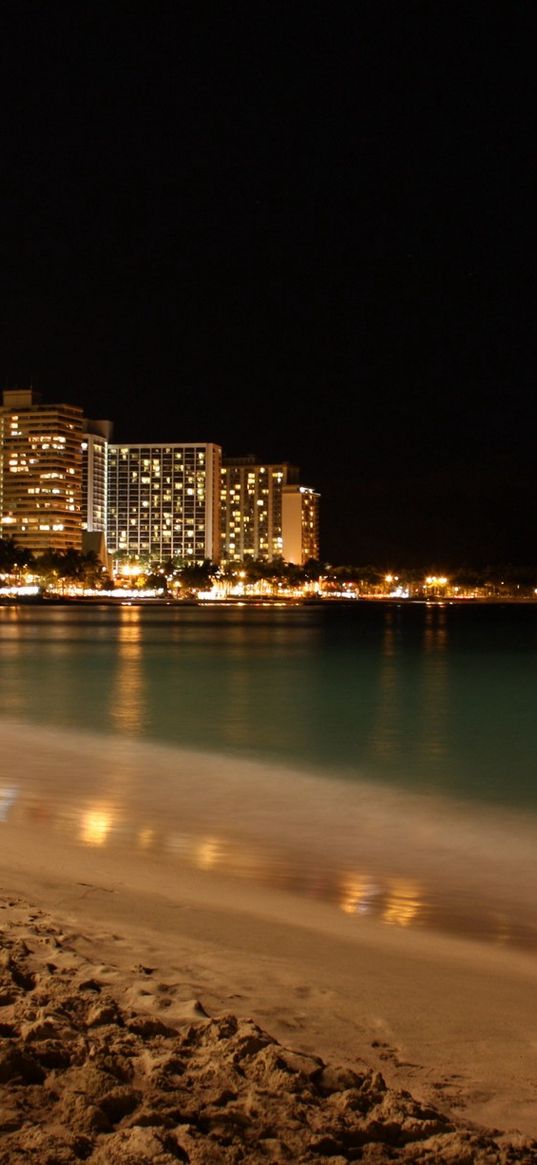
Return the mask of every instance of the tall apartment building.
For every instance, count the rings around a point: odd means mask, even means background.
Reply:
[[[284,555],[282,516],[282,491],[284,486],[298,481],[298,469],[286,463],[278,464],[257,464],[253,455],[239,458],[225,458],[222,466],[221,501],[222,555],[226,561],[239,561],[250,558],[270,561]]]
[[[19,545],[39,554],[47,549],[92,549],[108,564],[107,550],[113,557],[164,561],[172,557],[183,561],[263,559],[269,561],[279,557],[298,564],[319,555],[319,494],[298,484],[298,468],[287,463],[257,464],[253,456],[226,459],[222,467],[220,446],[210,443],[111,444],[112,422],[84,420],[82,408],[67,404],[43,404],[33,389],[5,390],[0,411],[0,531],[15,538]]]
[[[110,574],[113,564],[107,550],[106,538],[108,503],[108,447],[111,439],[113,426],[110,420],[90,420],[86,418],[84,424],[84,431],[82,445],[82,549],[84,553],[93,552]]]
[[[85,418],[82,445],[82,531],[106,533],[107,515],[108,469],[108,449],[112,434],[113,422],[106,420],[93,421]]]
[[[320,551],[319,540],[319,508],[320,494],[308,487],[295,484],[283,486],[282,493],[283,558],[288,562],[302,565],[310,559],[318,559]]]
[[[169,558],[198,561],[208,558],[218,562],[220,558],[220,521],[219,502],[221,451],[219,446],[211,443],[157,444],[114,444],[108,448],[108,505],[107,538],[109,552],[114,556],[163,561]]]
[[[3,536],[12,535],[19,545],[38,554],[50,548],[59,551],[81,547],[81,484],[83,414],[80,408],[67,404],[42,404],[38,395],[31,389],[4,390],[0,418],[0,522]]]
[[[222,554],[225,561],[240,561],[251,558],[271,561],[279,556],[288,562],[302,564],[311,558],[319,558],[319,493],[298,483],[299,473],[298,468],[287,463],[275,464],[257,464],[252,455],[241,458],[225,458],[223,463],[221,493]]]

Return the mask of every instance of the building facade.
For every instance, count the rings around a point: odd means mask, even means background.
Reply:
[[[253,456],[238,458],[225,458],[222,467],[221,500],[222,556],[225,561],[241,561],[251,559],[262,559],[268,561],[285,556],[284,551],[282,515],[282,490],[288,484],[298,481],[298,468],[287,463],[277,464],[258,464]]]
[[[155,444],[114,444],[108,447],[108,505],[107,536],[108,550],[113,557],[148,561],[165,561],[171,558],[185,562],[220,561],[220,488],[221,448],[213,443]]]
[[[298,484],[298,468],[287,463],[257,463],[255,457],[229,458],[222,463],[221,447],[212,443],[111,444],[112,422],[84,420],[82,408],[67,404],[43,404],[32,389],[5,390],[0,415],[0,531],[37,555],[47,550],[94,549],[109,567],[110,559],[148,562],[175,559],[181,562],[264,560],[282,559],[299,564],[319,556],[319,494]]]
[[[320,552],[319,537],[319,510],[320,494],[308,487],[295,484],[283,486],[282,493],[283,558],[288,562],[302,565],[310,559],[319,559]]]
[[[59,551],[81,548],[82,460],[83,413],[80,408],[67,404],[42,404],[38,395],[31,389],[4,390],[0,419],[0,520],[3,537],[12,536],[20,546],[38,554],[50,548]]]
[[[108,492],[108,448],[112,433],[112,422],[106,420],[94,421],[86,419],[84,423],[84,431],[82,443],[82,530],[91,533],[105,533],[107,524]]]

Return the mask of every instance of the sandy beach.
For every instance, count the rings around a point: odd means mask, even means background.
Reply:
[[[532,1025],[536,977],[531,959],[446,940],[414,940],[410,953],[401,934],[361,930],[359,942],[329,910],[268,894],[257,903],[221,879],[216,906],[214,878],[194,878],[164,892],[127,874],[120,885],[101,853],[63,852],[61,878],[52,868],[50,849],[21,830],[4,849],[0,880],[2,948],[0,1011],[1,1165],[66,1165],[83,1160],[122,1165],[187,1161],[194,1163],[395,1161],[477,1163],[537,1161],[536,1042]]]
[[[0,1012],[1,1165],[68,1165],[79,1160],[129,1165],[149,1160],[159,1165],[179,1160],[195,1163],[392,1161],[470,1163],[537,1162],[537,969],[534,951],[535,836],[531,822],[462,809],[362,786],[324,782],[306,774],[145,744],[3,723],[2,734],[3,781],[0,814],[1,973]],[[445,909],[431,909],[441,890]]]

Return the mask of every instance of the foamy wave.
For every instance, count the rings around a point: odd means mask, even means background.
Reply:
[[[446,925],[446,918],[459,917],[463,930],[483,931],[483,918],[496,918],[495,934],[508,939],[537,931],[534,901],[537,882],[537,821],[514,812],[453,802],[436,795],[425,795],[377,785],[353,773],[353,781],[272,764],[142,742],[4,720],[0,724],[3,776],[0,780],[0,820],[5,828],[22,826],[50,831],[75,844],[112,854],[127,850],[141,862],[150,857],[164,864],[181,861],[204,871],[332,900],[346,913],[377,918],[394,925]]]

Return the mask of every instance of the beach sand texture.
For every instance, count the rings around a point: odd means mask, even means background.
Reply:
[[[174,1165],[178,1161],[201,1165],[235,1165],[240,1162],[265,1163],[421,1162],[457,1165],[537,1162],[537,1142],[527,1136],[487,1131],[449,1115],[443,1106],[417,1102],[408,1091],[388,1087],[381,1073],[364,1060],[326,1063],[317,1055],[281,1044],[254,1021],[231,1014],[207,1015],[207,1002],[192,995],[194,976],[186,955],[183,975],[172,975],[152,962],[142,961],[133,936],[71,928],[66,920],[5,892],[0,899],[1,956],[0,977],[0,1165],[72,1165],[80,1160],[102,1165]]]

